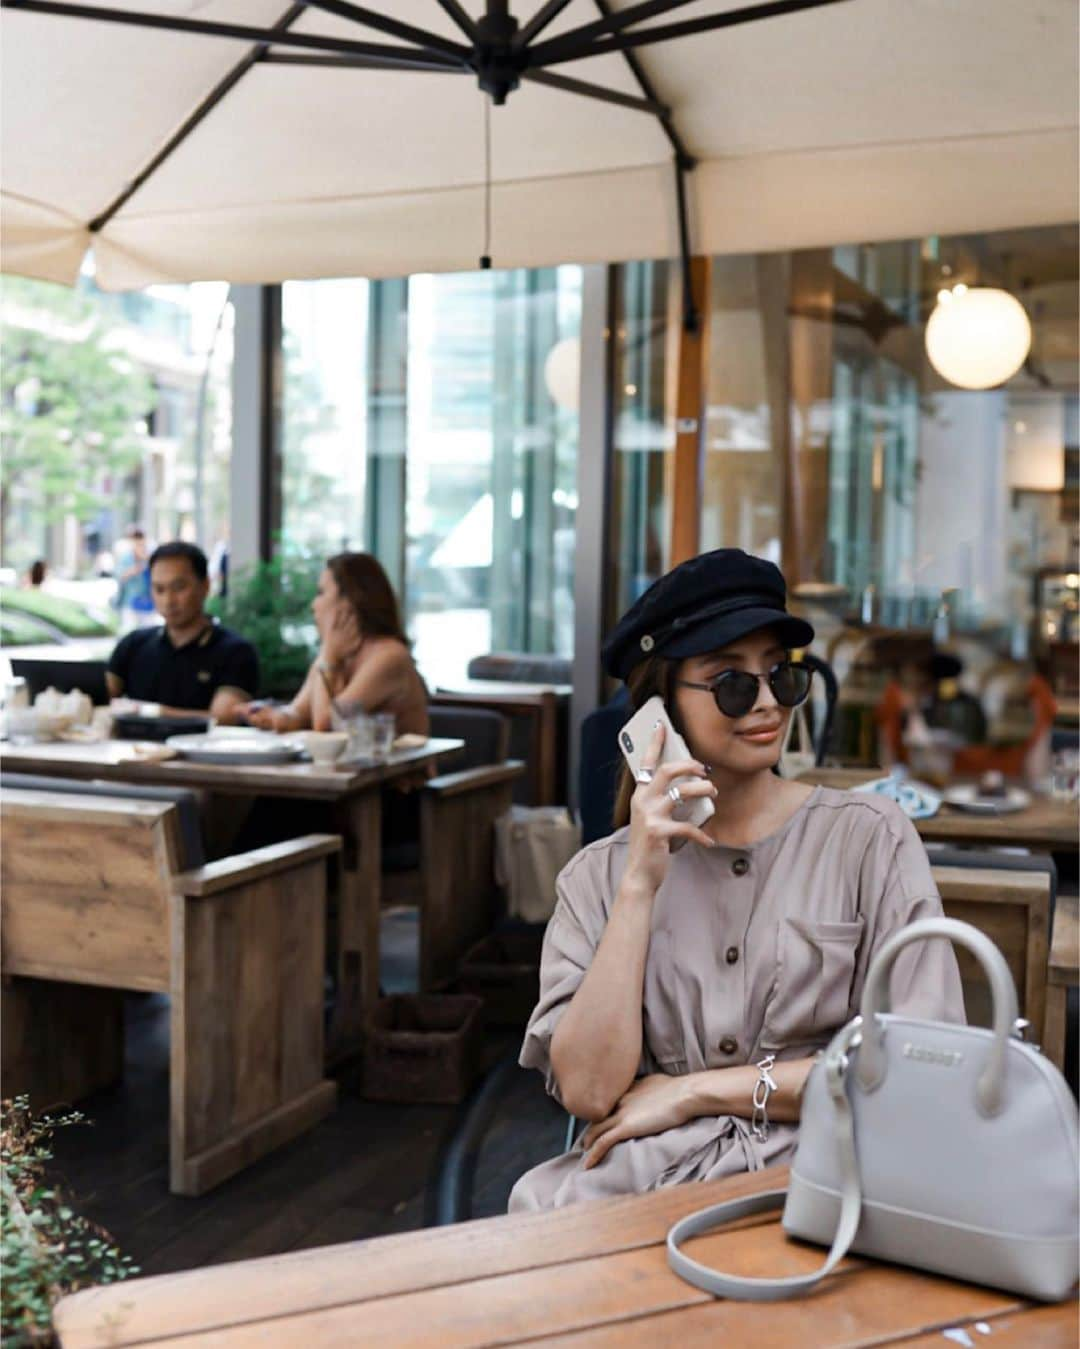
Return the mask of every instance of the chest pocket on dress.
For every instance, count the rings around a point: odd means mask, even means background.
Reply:
[[[794,918],[781,921],[778,936],[777,977],[766,1007],[761,1038],[763,1047],[777,1049],[825,1039],[847,1020],[858,947],[864,927],[862,918],[852,922],[817,922]]]

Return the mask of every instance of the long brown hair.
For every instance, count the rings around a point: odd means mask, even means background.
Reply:
[[[362,634],[374,636],[391,636],[409,646],[408,640],[402,626],[398,602],[384,569],[373,555],[363,552],[344,552],[331,557],[326,564],[342,597],[352,605]]]
[[[638,710],[653,696],[659,696],[664,703],[672,724],[680,734],[685,735],[672,695],[675,673],[680,662],[653,655],[634,668],[626,680],[634,712]],[[613,814],[613,828],[618,829],[629,823],[630,813],[630,800],[636,785],[625,758],[621,766]]]

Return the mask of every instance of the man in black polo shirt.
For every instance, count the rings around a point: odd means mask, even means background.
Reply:
[[[205,710],[221,724],[234,724],[238,719],[238,709],[254,697],[258,684],[257,654],[251,643],[217,623],[203,609],[209,590],[207,558],[200,548],[187,542],[169,542],[158,547],[149,559],[151,591],[155,607],[165,625],[133,631],[120,640],[109,661],[106,676],[110,695],[158,705],[159,713],[176,716]]]

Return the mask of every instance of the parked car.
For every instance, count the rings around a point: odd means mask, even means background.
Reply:
[[[38,620],[63,638],[81,638],[107,637],[115,634],[118,624],[117,616],[109,611],[85,605],[75,600],[40,589],[0,586],[0,613],[5,621],[25,617]],[[58,640],[57,635],[33,637],[25,640],[37,642]],[[10,644],[5,636],[3,645]]]
[[[66,644],[70,640],[61,630],[38,616],[5,607],[0,613],[0,647],[17,647],[47,644]]]

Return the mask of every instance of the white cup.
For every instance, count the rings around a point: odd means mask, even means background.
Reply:
[[[336,731],[322,732],[306,732],[302,737],[304,745],[314,762],[321,764],[331,763],[340,758],[349,741],[349,733]]]

